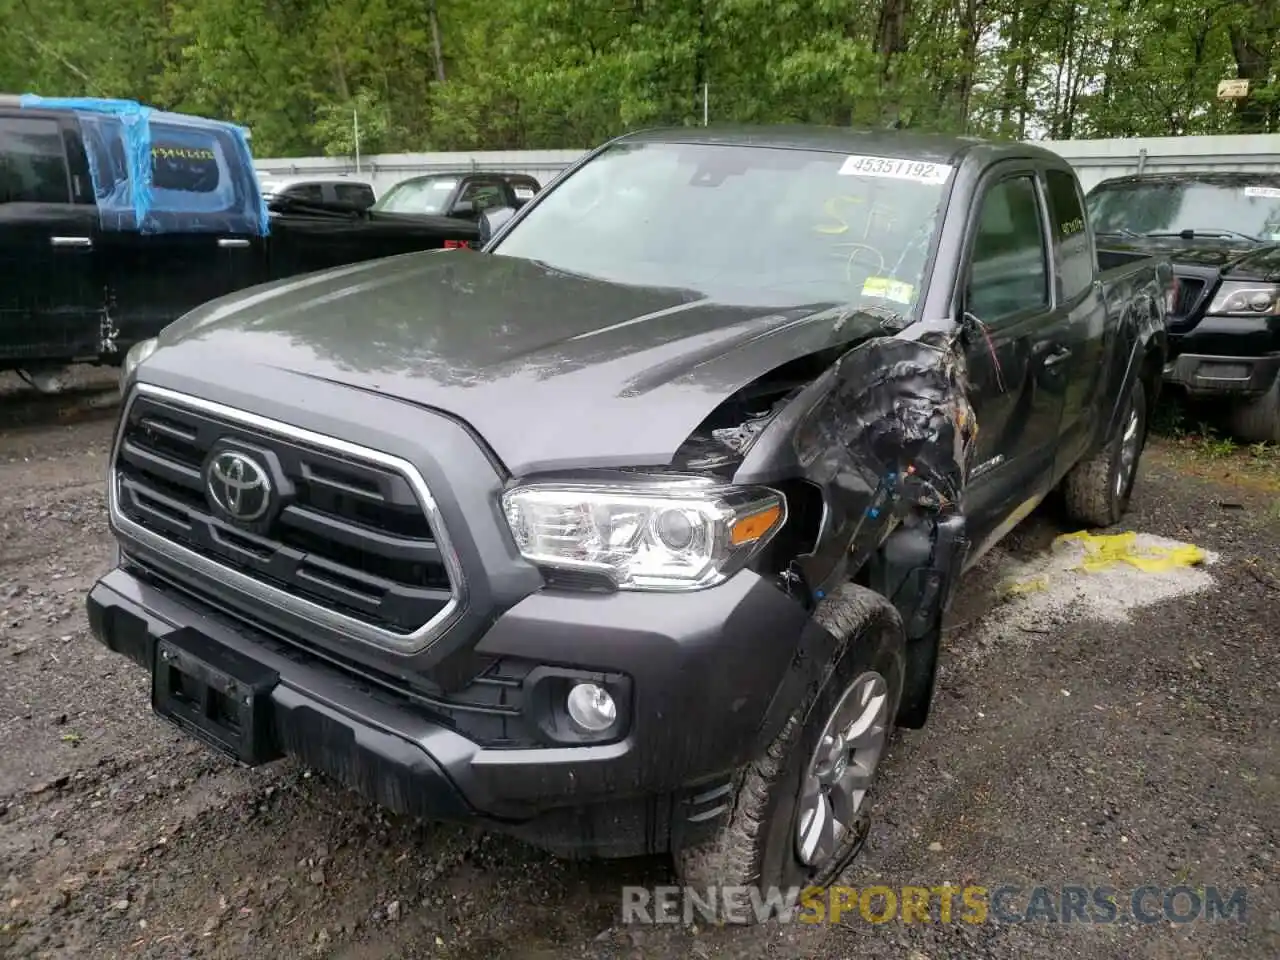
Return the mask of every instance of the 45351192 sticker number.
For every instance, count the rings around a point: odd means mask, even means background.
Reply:
[[[840,175],[889,178],[914,181],[925,184],[938,185],[945,183],[953,169],[950,165],[896,158],[861,156],[854,155],[846,158],[838,171]]]

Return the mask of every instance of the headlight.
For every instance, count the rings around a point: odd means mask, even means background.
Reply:
[[[1280,316],[1280,285],[1256,282],[1236,281],[1227,281],[1222,283],[1209,308],[1208,313],[1214,315],[1255,316],[1259,317]]]
[[[502,496],[504,512],[521,555],[538,566],[601,575],[621,590],[694,590],[718,584],[737,572],[786,523],[786,499],[773,489],[722,486],[698,481],[657,482],[609,485],[571,484],[532,484],[515,487]]]
[[[127,352],[122,364],[120,379],[122,392],[130,377],[137,367],[155,352],[158,346],[158,339],[153,337],[136,343]]]

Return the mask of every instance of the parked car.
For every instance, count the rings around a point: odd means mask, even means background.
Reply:
[[[238,126],[213,120],[154,111],[127,101],[0,96],[0,262],[5,270],[0,298],[0,370],[19,368],[51,382],[50,374],[73,362],[120,363],[131,344],[147,339],[194,307],[243,288],[303,272],[372,258],[471,241],[479,235],[475,224],[442,217],[375,217],[342,204],[331,209],[281,198],[272,201],[278,212],[269,216],[260,193],[247,140]]]
[[[317,203],[349,205],[362,210],[373,206],[376,200],[376,194],[372,183],[354,178],[343,177],[328,179],[299,176],[280,176],[269,174],[259,174],[260,189],[264,197],[269,200],[276,197],[282,197]]]
[[[837,874],[867,836],[868,797],[893,727],[924,724],[934,688],[942,619],[962,574],[1056,488],[1077,522],[1104,527],[1121,519],[1129,501],[1164,363],[1169,264],[1148,256],[1097,251],[1075,174],[1055,153],[1026,144],[804,128],[640,132],[602,145],[494,232],[495,213],[483,217],[484,250],[394,258],[281,282],[195,310],[129,363],[107,497],[120,561],[94,585],[86,603],[95,636],[149,671],[157,713],[247,765],[290,754],[392,808],[430,818],[478,821],[570,856],[672,852],[683,880],[698,887],[824,884]]]
[[[1280,173],[1243,172],[1229,173],[1181,172],[1113,178],[1101,182],[1089,193],[1088,204],[1097,230],[1113,246],[1170,257],[1177,280],[1177,292],[1169,313],[1170,361],[1165,376],[1167,382],[1192,395],[1224,398],[1231,402],[1230,426],[1235,434],[1248,441],[1280,443]]]
[[[518,209],[541,190],[538,180],[529,175],[478,171],[437,173],[405,179],[387,190],[373,207],[380,212],[440,216],[474,220],[485,210],[501,207]]]

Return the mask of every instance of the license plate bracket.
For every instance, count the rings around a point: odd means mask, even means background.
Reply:
[[[282,756],[273,736],[270,693],[279,681],[279,673],[254,660],[211,640],[192,628],[183,628],[157,639],[152,672],[152,708],[156,714],[220,752],[250,766],[262,764]]]

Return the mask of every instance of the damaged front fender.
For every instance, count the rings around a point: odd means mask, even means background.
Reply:
[[[948,322],[914,324],[895,335],[871,338],[850,350],[785,405],[752,443],[734,477],[741,483],[766,483],[785,478],[804,478],[823,492],[824,514],[812,552],[796,558],[789,572],[812,602],[862,567],[896,527],[906,521],[934,546],[944,530],[950,557],[934,557],[931,562],[946,574],[939,603],[944,607],[967,546],[963,536],[963,503],[978,427],[970,400],[961,326]]]

